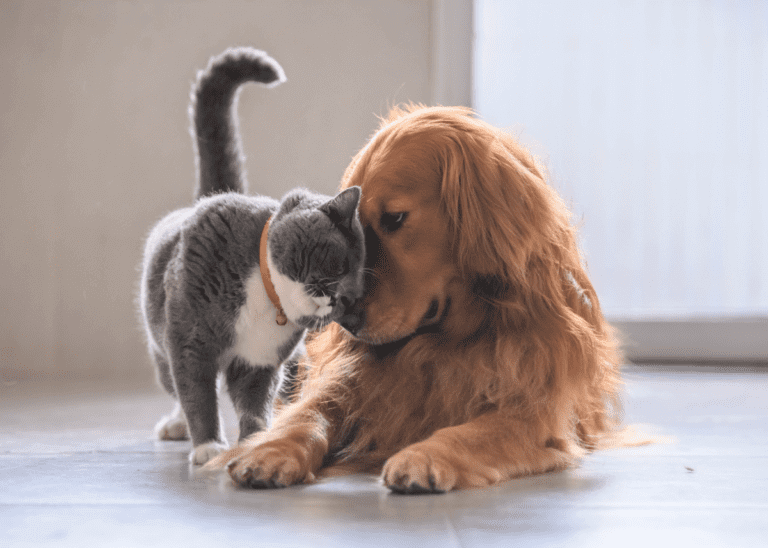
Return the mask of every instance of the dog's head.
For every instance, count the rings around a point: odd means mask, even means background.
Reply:
[[[513,298],[522,307],[531,307],[532,294],[562,293],[563,273],[576,258],[567,210],[555,192],[544,182],[544,176],[532,157],[508,135],[473,117],[468,109],[408,106],[405,110],[395,109],[363,150],[359,152],[346,171],[342,187],[361,186],[360,216],[365,230],[369,272],[366,285],[366,297],[343,325],[360,340],[376,345],[405,341],[426,331],[445,330],[460,337],[478,329],[494,301]]]

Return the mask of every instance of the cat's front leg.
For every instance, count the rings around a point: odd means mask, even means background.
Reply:
[[[254,433],[265,430],[271,422],[275,397],[280,389],[282,380],[281,367],[252,365],[240,358],[235,358],[228,367],[225,374],[228,390],[235,408],[239,416],[239,442]]]
[[[195,465],[203,465],[226,450],[229,446],[224,442],[214,441],[210,441],[194,447],[189,456],[190,462]]]

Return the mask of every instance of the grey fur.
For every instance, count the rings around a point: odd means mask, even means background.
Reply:
[[[285,80],[280,65],[260,51],[238,47],[212,59],[207,69],[199,73],[190,109],[198,170],[197,203],[166,215],[152,230],[145,246],[140,303],[150,354],[155,363],[161,385],[180,402],[194,448],[208,443],[225,444],[218,417],[217,380],[221,372],[240,418],[240,439],[269,425],[274,398],[282,388],[285,364],[294,364],[308,328],[318,328],[341,317],[363,293],[364,236],[357,212],[360,188],[349,189],[332,198],[301,189],[292,190],[279,202],[268,197],[243,195],[247,185],[242,165],[243,157],[237,131],[236,108],[238,87],[247,80],[273,84]],[[254,291],[260,292],[259,256],[261,232],[272,215],[267,242],[274,275],[303,286],[302,307],[314,303],[313,296],[325,305],[313,305],[318,310],[331,308],[326,316],[293,313],[277,340],[260,342],[275,346],[258,354],[276,356],[270,363],[251,363],[238,350],[238,324],[249,296],[248,281],[257,279]],[[293,293],[280,296],[287,314]],[[276,313],[270,306],[269,316],[272,322]],[[249,330],[251,339],[261,340]]]

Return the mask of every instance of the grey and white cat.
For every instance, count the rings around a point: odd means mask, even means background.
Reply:
[[[322,196],[301,188],[291,191],[279,202],[267,197],[244,195],[247,187],[236,115],[239,86],[251,80],[271,87],[285,81],[281,66],[263,52],[249,48],[232,48],[211,60],[206,70],[200,72],[193,88],[190,111],[197,166],[196,204],[167,214],[152,230],[145,245],[140,294],[140,305],[150,353],[155,363],[162,386],[178,400],[175,410],[156,425],[156,434],[162,439],[192,439],[191,462],[201,465],[227,447],[217,404],[217,383],[222,373],[239,418],[240,439],[269,426],[274,400],[284,381],[286,364],[301,349],[307,329],[318,328],[342,317],[363,292],[364,237],[357,210],[360,198],[359,188],[350,188],[334,197]],[[276,321],[278,309],[267,293],[270,282],[287,319],[282,326]],[[269,218],[265,249],[261,247],[261,237]],[[261,270],[261,256],[266,257],[265,283]]]

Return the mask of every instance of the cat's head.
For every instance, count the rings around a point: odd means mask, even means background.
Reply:
[[[316,195],[304,189],[295,189],[285,196],[271,223],[268,238],[270,267],[273,273],[273,282],[286,315],[295,324],[311,329],[321,327],[342,317],[363,294],[363,274],[365,259],[364,232],[357,212],[361,196],[359,187],[350,187],[332,198]]]

